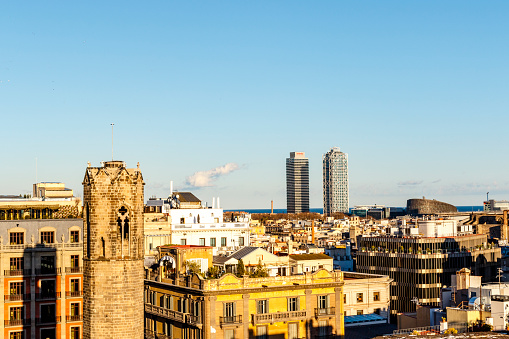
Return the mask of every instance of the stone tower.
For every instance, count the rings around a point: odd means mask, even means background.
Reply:
[[[144,184],[139,167],[135,169],[127,169],[122,161],[103,162],[102,167],[87,167],[83,183],[84,223],[84,274],[83,338],[87,339],[116,338],[142,339],[144,335],[144,306],[143,295],[144,283],[143,250],[144,232],[143,228]]]

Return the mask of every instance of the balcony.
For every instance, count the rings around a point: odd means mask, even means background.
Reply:
[[[31,294],[12,294],[8,295],[4,295],[4,301],[30,301],[31,297]]]
[[[306,318],[307,314],[307,311],[301,310],[302,311],[280,312],[275,313],[255,314],[253,316],[253,321],[255,325],[258,324],[267,323],[282,322],[302,320]]]
[[[315,308],[315,316],[316,318],[323,317],[330,317],[335,315],[335,307],[330,307],[326,308]]]
[[[145,329],[145,339],[173,339],[173,337],[164,334],[158,333],[156,332],[151,330]]]
[[[180,312],[149,304],[145,304],[145,312],[156,315],[160,316],[183,323],[185,323],[185,313]]]
[[[36,293],[36,300],[54,300],[61,297],[61,292],[57,292],[53,293]]]
[[[16,270],[4,270],[4,276],[30,276],[31,274],[31,270],[29,269],[18,269]]]
[[[65,272],[69,274],[69,273],[73,274],[71,273],[82,273],[83,271],[83,267],[66,267],[65,270]]]
[[[83,321],[83,315],[71,315],[69,316],[70,315],[66,316],[66,321],[69,322],[79,322]]]
[[[42,317],[36,318],[36,325],[43,325],[60,323],[61,321],[61,316],[49,317],[48,315],[47,317],[40,318]]]
[[[83,291],[66,291],[66,297],[70,297],[75,298],[84,296],[83,295]]]
[[[233,316],[219,317],[220,323],[221,326],[228,325],[233,325],[242,324],[242,315],[236,315],[238,316]]]
[[[53,267],[54,268],[39,268],[34,271],[36,271],[36,275],[52,275],[61,274],[61,268],[57,268]]]
[[[5,327],[16,326],[27,326],[31,324],[31,319],[16,319],[12,320],[5,320],[4,323]]]

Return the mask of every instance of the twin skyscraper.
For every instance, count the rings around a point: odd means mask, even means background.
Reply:
[[[348,155],[340,151],[340,147],[333,147],[330,151],[323,155],[323,199],[324,215],[330,215],[338,212],[349,213],[348,175]],[[290,157],[286,159],[287,200],[287,213],[296,213],[309,212],[309,159],[305,157],[305,152],[291,152]]]

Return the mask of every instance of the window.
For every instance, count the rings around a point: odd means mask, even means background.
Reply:
[[[17,257],[13,258],[10,258],[10,270],[13,271],[22,271],[24,268],[24,258],[22,257]],[[20,273],[16,275],[22,275],[23,273],[21,272],[17,272]]]
[[[53,256],[41,256],[41,274],[48,274],[55,273],[55,264],[54,266],[55,261],[55,257]]]
[[[235,337],[234,329],[228,329],[224,330],[224,339],[234,339]]]
[[[54,232],[52,231],[45,231],[41,232],[41,243],[54,243]]]
[[[77,230],[75,231],[71,231],[70,234],[70,242],[73,243],[78,243],[79,241],[79,231]]]
[[[199,245],[201,246],[205,246],[205,238],[199,238]]]
[[[71,255],[71,268],[78,268],[79,266],[79,255]]]
[[[363,303],[363,293],[357,293],[357,297],[356,300],[357,298],[357,303]]]
[[[357,315],[363,315],[363,310],[357,310]]]
[[[41,280],[40,295],[44,298],[50,298],[55,297],[56,293],[55,286],[55,280]]]
[[[56,318],[56,304],[42,304],[40,307],[40,315],[41,321],[42,323],[46,323],[55,322]]]
[[[287,311],[289,312],[298,311],[299,309],[299,298],[297,297],[292,297],[287,299]]]
[[[380,293],[378,292],[374,292],[373,297],[373,301],[380,301]]]
[[[187,245],[187,240],[184,238],[180,240],[182,246],[183,245]]]
[[[70,286],[71,292],[79,292],[80,290],[80,279],[71,279],[70,282]]]
[[[235,311],[234,304],[233,302],[223,303],[223,313],[224,317],[231,318],[235,317]],[[230,321],[233,322],[233,319]]]
[[[22,282],[11,282],[10,285],[10,292],[11,300],[14,296],[18,296],[20,299],[24,293],[24,283]]]
[[[23,306],[18,306],[16,307],[11,307],[9,311],[9,320],[14,321],[24,320]]]
[[[223,247],[227,246],[227,238],[225,237],[221,237],[221,246]]]
[[[22,232],[11,232],[10,235],[10,245],[14,245],[23,244],[24,242],[24,233]]]
[[[321,295],[319,296],[318,297],[318,308],[321,309],[326,309],[330,306],[327,305],[329,304],[328,302],[329,300],[328,295]]]
[[[347,302],[347,296],[345,293],[343,296],[343,303],[346,304]]]
[[[80,328],[78,327],[71,327],[71,332],[70,330],[71,334],[70,332],[71,336],[71,339],[80,339]]]
[[[269,313],[268,310],[268,300],[264,299],[266,300],[258,300],[257,303],[257,314],[262,314]]]
[[[24,339],[24,332],[22,331],[17,331],[15,332],[10,332],[9,337],[9,339]]]
[[[215,247],[216,247],[216,238],[210,238],[210,246]]]
[[[299,338],[298,333],[298,323],[292,322],[294,323],[288,323],[288,339],[297,339]]]
[[[318,335],[321,336],[326,336],[328,331],[327,325],[328,327],[328,325],[326,320],[320,320],[318,323],[319,331]]]
[[[70,306],[71,317],[76,317],[80,315],[80,304],[78,303],[71,303]]]
[[[267,339],[267,326],[257,326],[256,329],[256,339]]]
[[[374,313],[378,315],[381,315],[381,309],[380,308],[376,308],[375,310],[374,308]]]
[[[244,237],[239,237],[239,246],[244,246]]]
[[[180,224],[185,224],[185,218],[183,217],[181,218],[180,219]]]

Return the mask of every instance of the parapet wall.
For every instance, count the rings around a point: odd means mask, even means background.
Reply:
[[[434,200],[422,199],[407,199],[407,214],[414,215],[421,215],[442,213],[446,213],[457,212],[457,208],[450,204]]]

